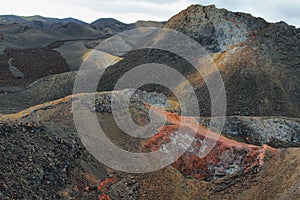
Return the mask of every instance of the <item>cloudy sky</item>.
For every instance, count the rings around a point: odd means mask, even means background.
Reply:
[[[165,21],[175,14],[192,4],[201,4],[205,5],[214,4],[219,8],[225,8],[232,11],[237,11],[246,12],[258,17],[262,17],[271,22],[283,21],[300,28],[300,0],[53,0],[49,1],[43,0],[2,0],[0,10],[0,15],[7,14],[12,14],[25,16],[34,15],[41,15],[49,17],[56,17],[60,18],[73,17],[87,22],[91,22],[99,18],[111,17],[127,23],[134,22],[138,20],[148,20]]]

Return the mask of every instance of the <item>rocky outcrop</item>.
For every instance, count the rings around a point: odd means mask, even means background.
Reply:
[[[268,25],[263,19],[259,18],[255,18],[248,14],[240,13],[235,13],[228,11],[224,9],[217,9],[214,5],[206,6],[196,5],[192,5],[185,10],[174,16],[166,23],[165,27],[179,31],[186,34],[194,39],[209,50],[213,52],[219,52],[225,50],[232,45],[246,41],[249,35],[254,31],[258,31],[264,28]]]
[[[226,122],[223,130],[223,134],[232,139],[242,142],[260,146],[264,144],[267,144],[273,147],[277,148],[300,147],[300,123],[299,118],[273,117],[251,117],[235,116],[231,116],[226,118]],[[206,126],[208,126],[210,119],[200,118],[200,122]]]
[[[209,130],[201,125],[198,127],[198,123],[189,117],[179,116],[175,114],[167,113],[161,109],[156,109],[156,113],[160,115],[165,116],[168,124],[160,128],[158,133],[149,140],[145,145],[145,146],[153,151],[173,151],[166,148],[166,143],[173,143],[178,148],[187,148],[188,150],[179,159],[174,162],[173,166],[181,172],[185,176],[192,176],[198,179],[211,181],[212,180],[219,179],[223,177],[239,173],[243,173],[260,168],[263,163],[264,155],[267,151],[272,152],[275,150],[266,146],[264,148],[237,142],[224,137],[210,131],[210,136],[206,140],[214,141],[216,144],[210,152],[204,157],[199,156],[204,149],[201,149],[202,145],[209,145],[209,142],[204,140]],[[184,138],[188,137],[192,137],[194,131],[196,134],[191,146],[185,146]],[[183,127],[183,131],[178,132],[179,127]]]

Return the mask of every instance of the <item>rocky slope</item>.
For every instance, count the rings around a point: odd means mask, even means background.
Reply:
[[[8,88],[4,88],[2,94],[0,94],[0,103],[1,101],[0,115],[2,114],[13,113],[18,112],[27,108],[50,101],[65,97],[72,94],[73,86],[74,81],[76,74],[75,72],[67,72],[69,73],[64,73],[43,78],[31,84],[25,88],[19,89],[21,91],[17,91],[7,92]]]
[[[74,127],[71,106],[71,96],[62,99],[36,106],[18,113],[0,117],[1,149],[1,173],[2,179],[0,191],[1,198],[46,198],[55,199],[59,198],[102,199],[209,199],[232,199],[248,197],[252,199],[299,199],[299,148],[278,149],[267,146],[262,147],[235,141],[222,136],[212,153],[211,157],[206,157],[203,161],[195,156],[193,151],[199,147],[198,137],[189,150],[171,166],[156,172],[145,174],[124,174],[105,167],[94,159],[85,149],[82,145]],[[176,114],[168,113],[168,126],[157,129],[157,134],[147,141],[140,141],[127,136],[119,130],[111,119],[109,105],[110,93],[101,93],[96,95],[97,99],[96,109],[89,107],[90,112],[96,112],[107,134],[114,142],[125,148],[135,147],[144,148],[162,148],[163,144],[169,142],[168,137],[176,137],[176,132],[171,133],[177,122]],[[148,108],[139,103],[142,99],[148,100],[147,104],[166,105],[158,94],[146,95],[146,93],[140,93],[137,99],[132,101],[131,108],[134,113],[134,119],[141,122],[141,118],[147,118]],[[247,128],[236,120],[235,127],[239,127],[240,132],[247,132]],[[263,134],[272,131],[272,127],[264,126],[259,131]],[[91,106],[82,97],[73,99],[82,103],[82,106]],[[127,95],[129,91],[118,91],[115,95]],[[254,118],[261,123],[267,119]],[[155,95],[158,101],[150,101]],[[284,132],[288,134],[294,134],[292,130]],[[231,163],[237,167],[226,167]],[[157,114],[165,111],[158,109]],[[297,119],[294,124],[299,127]],[[256,137],[249,135],[250,140]]]
[[[282,22],[274,24],[268,23],[262,19],[253,17],[248,14],[232,12],[218,9],[214,6],[209,6],[193,5],[171,18],[164,27],[176,30],[186,34],[197,41],[210,52],[210,55],[218,68],[225,84],[227,100],[227,115],[261,116],[276,116],[299,117],[300,113],[299,79],[300,65],[299,49],[300,45],[299,30]],[[184,94],[188,83],[193,86],[197,94],[202,115],[206,116],[210,116],[210,101],[207,87],[204,83],[202,78],[198,73],[194,71],[188,63],[179,57],[170,53],[157,50],[140,50],[138,51],[133,51],[123,56],[123,60],[107,69],[107,72],[102,80],[100,91],[107,91],[112,89],[114,84],[122,74],[134,67],[142,64],[156,62],[170,66],[186,76],[189,82],[178,83],[177,91]],[[177,41],[171,41],[176,45]]]
[[[214,6],[209,6],[193,5],[171,18],[164,27],[180,31],[188,35],[197,41],[203,46],[211,51],[215,62],[221,72],[224,81],[227,94],[228,106],[228,111],[229,115],[281,115],[299,117],[300,100],[299,91],[299,80],[300,58],[299,54],[300,40],[300,29],[297,29],[282,22],[274,24],[268,23],[260,18],[255,18],[248,14],[231,12],[223,9],[218,9]],[[201,79],[193,77],[196,82]]]

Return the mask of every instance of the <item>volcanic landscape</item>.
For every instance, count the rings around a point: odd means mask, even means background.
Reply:
[[[130,24],[123,23],[111,18],[103,18],[89,24],[73,18],[59,19],[38,16],[24,17],[12,15],[0,15],[0,199],[46,199],[151,200],[250,199],[263,199],[300,200],[300,30],[284,22],[270,23],[245,13],[227,11],[213,6],[192,5],[165,22],[141,21]],[[174,30],[187,35],[204,47],[220,72],[226,91],[226,116],[211,116],[211,102],[208,88],[203,78],[193,70],[188,62],[177,55],[161,50],[145,49],[133,50],[121,56],[107,53],[103,54],[98,61],[98,68],[103,74],[94,93],[94,102],[88,102],[89,94],[73,93],[74,81],[83,62],[88,60],[94,49],[106,39],[121,32],[146,27],[154,27]],[[194,135],[193,143],[174,163],[159,170],[148,173],[129,173],[118,171],[102,163],[87,149],[77,131],[73,116],[75,103],[96,116],[108,138],[117,146],[127,151],[138,152],[151,152],[163,150],[166,143],[176,143],[178,138]],[[184,116],[181,112],[181,106],[172,91],[154,84],[144,86],[135,91],[130,88],[114,91],[114,86],[119,78],[133,68],[146,63],[153,63],[157,60],[177,70],[187,78],[188,82],[177,82],[176,91],[184,96],[188,96],[188,84],[192,85],[196,95],[201,116]],[[151,117],[165,117],[166,123],[152,130],[153,136],[141,139],[129,136],[119,128],[114,118],[111,105],[112,97],[124,98],[130,96],[128,109],[134,122],[143,127],[151,122]],[[216,146],[204,157],[197,156],[208,130],[215,134],[209,127],[211,119],[225,117],[225,123],[220,136],[212,139]],[[184,131],[184,135],[177,135],[180,125]],[[120,102],[119,108],[121,113],[125,107]],[[124,121],[129,120],[124,116]]]

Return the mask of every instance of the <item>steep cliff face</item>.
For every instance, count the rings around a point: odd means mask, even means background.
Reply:
[[[217,9],[214,5],[206,6],[196,5],[192,5],[178,14],[174,16],[169,20],[165,26],[167,28],[173,29],[184,33],[191,37],[197,41],[211,51],[214,52],[224,51],[226,49],[230,46],[241,42],[245,42],[252,33],[254,31],[260,30],[266,27],[269,24],[260,18],[255,18],[248,14],[240,13],[235,13],[228,11],[224,9]]]

